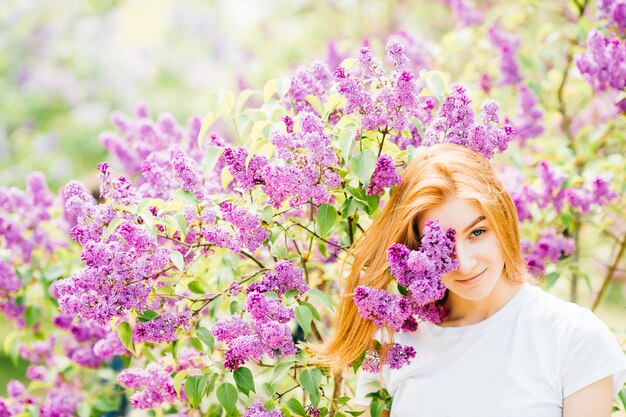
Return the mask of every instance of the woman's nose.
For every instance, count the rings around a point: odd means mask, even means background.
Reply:
[[[466,274],[472,272],[475,268],[477,264],[477,260],[475,255],[471,249],[460,243],[457,243],[456,247],[457,271],[462,274]]]

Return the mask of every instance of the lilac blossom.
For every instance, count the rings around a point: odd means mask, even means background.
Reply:
[[[248,288],[248,293],[255,292],[263,293],[271,290],[279,295],[283,295],[287,292],[293,290],[297,291],[300,296],[309,289],[303,279],[304,272],[302,268],[296,267],[289,261],[281,261],[275,265],[274,272],[267,272],[261,281],[251,284]]]
[[[260,400],[256,400],[246,411],[244,414],[244,417],[281,417],[284,415],[278,410],[268,411]]]
[[[133,330],[137,341],[142,341],[154,343],[170,343],[176,339],[176,329],[182,326],[185,330],[189,330],[191,315],[188,310],[175,315],[167,313],[161,315],[153,320],[144,322],[138,322]]]
[[[402,180],[394,165],[393,159],[387,155],[381,155],[378,159],[373,173],[371,177],[367,192],[368,195],[382,195],[384,187],[390,187],[394,185],[400,184]]]
[[[500,69],[502,77],[501,84],[506,85],[514,85],[519,83],[523,80],[519,72],[519,66],[516,57],[516,52],[520,45],[520,36],[504,30],[496,26],[491,26],[488,31],[489,39],[499,52],[501,60],[500,65]]]
[[[81,396],[68,386],[63,385],[59,387],[49,390],[46,397],[41,406],[40,413],[40,417],[74,417],[78,405],[82,399],[82,396]]]
[[[527,240],[521,242],[522,249],[530,272],[534,275],[540,275],[544,272],[546,262],[551,262],[555,263],[572,254],[576,249],[574,241],[559,234],[554,229],[550,229],[543,232],[537,242],[533,243]]]
[[[543,111],[537,107],[539,101],[531,89],[521,84],[518,93],[518,102],[519,110],[513,122],[519,142],[520,146],[524,146],[528,139],[539,136],[543,133],[544,129],[542,123],[543,115]]]
[[[173,378],[156,363],[151,363],[144,369],[127,369],[122,371],[118,376],[118,380],[124,387],[138,389],[142,390],[134,393],[130,396],[129,401],[134,408],[145,409],[149,409],[154,408],[163,403],[172,403],[177,400],[177,396],[174,386]],[[185,400],[186,398],[184,391],[181,391],[181,399]]]
[[[443,4],[451,9],[456,19],[460,22],[462,26],[469,26],[480,25],[484,20],[484,15],[470,2],[466,0],[444,0]]]
[[[597,5],[599,19],[608,19],[607,26],[610,27],[614,26],[621,35],[626,34],[626,1],[622,0],[600,0]]]
[[[406,66],[409,61],[404,51],[404,47],[397,39],[393,39],[393,38],[388,41],[386,46],[386,50],[388,57],[392,60],[394,68],[397,70],[403,70]]]
[[[236,148],[226,148],[223,153],[222,157],[231,174],[239,186],[245,190],[249,190],[253,188],[257,185],[263,185],[265,182],[263,178],[263,169],[268,163],[266,158],[255,154],[246,165],[248,150],[243,147]]]
[[[6,293],[14,292],[18,290],[22,287],[22,281],[18,278],[12,265],[11,265],[0,259],[0,296],[8,295]]]
[[[612,37],[606,37],[599,32],[594,30],[589,33],[587,39],[587,51],[575,58],[575,62],[584,79],[597,91],[604,91],[610,88],[618,90],[623,89],[626,84],[626,45],[620,39]]]
[[[332,76],[326,64],[321,61],[316,61],[307,66],[298,67],[291,79],[291,83],[288,93],[289,100],[286,101],[286,105],[291,108],[296,112],[307,111],[314,111],[313,107],[306,100],[306,96],[311,95],[316,96],[324,103],[329,89],[332,83]]]
[[[406,346],[396,343],[394,343],[388,351],[383,365],[385,365],[392,369],[399,369],[405,365],[408,365],[417,354],[413,346]],[[366,351],[364,360],[361,367],[365,372],[376,373],[380,372],[381,361],[380,354],[375,350],[370,348]]]

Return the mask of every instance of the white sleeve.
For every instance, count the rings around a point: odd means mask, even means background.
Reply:
[[[367,372],[361,368],[358,372],[356,385],[355,396],[353,400],[356,405],[369,406],[372,400],[370,397],[367,397],[368,394],[379,390],[383,384],[380,372],[375,373]],[[383,372],[385,372],[385,368],[383,368]]]
[[[587,386],[608,376],[613,376],[613,396],[615,396],[626,380],[626,357],[618,342],[604,322],[603,322],[588,309],[584,309],[571,330],[570,342],[565,345],[567,349],[561,371],[561,378],[564,398]]]

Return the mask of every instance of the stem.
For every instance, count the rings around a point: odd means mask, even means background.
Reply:
[[[382,139],[379,145],[379,148],[377,157],[380,157],[382,152],[383,147],[388,130],[387,125],[384,130],[380,133],[382,133]]]
[[[578,284],[579,276],[579,268],[580,252],[579,248],[580,236],[580,228],[581,224],[580,219],[580,213],[576,212],[574,215],[573,229],[573,236],[575,245],[575,249],[573,257],[574,270],[573,270],[570,288],[570,301],[575,302],[577,301]]]
[[[348,220],[348,228],[350,244],[351,246],[354,242],[354,237],[353,233],[352,226],[353,221],[352,216],[349,216],[347,220]]]
[[[336,248],[339,249],[343,250],[347,249],[340,245],[335,244],[323,238],[305,226],[297,222],[295,222],[292,224],[302,228],[308,232],[313,236],[327,244],[331,245]]]
[[[612,280],[613,275],[617,268],[622,257],[626,251],[626,235],[621,243],[620,248],[613,262],[610,266],[605,276],[602,286],[595,299],[591,310],[595,311],[599,305],[602,299],[609,287]]]
[[[342,372],[340,371],[335,374],[334,379],[334,385],[331,403],[333,406],[333,408],[330,413],[330,417],[334,417],[337,410],[337,400],[339,397],[341,393],[342,377]]]
[[[250,254],[242,250],[243,251],[239,251],[240,254],[246,257],[251,260],[259,266],[260,268],[265,269],[267,268],[263,265],[263,264]]]
[[[312,321],[311,324],[311,330],[317,339],[319,343],[323,343],[323,339],[314,321]]]

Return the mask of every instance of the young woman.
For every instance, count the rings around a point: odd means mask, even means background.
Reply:
[[[352,265],[338,313],[336,332],[331,340],[319,349],[323,362],[338,372],[353,363],[377,338],[383,344],[394,342],[413,346],[417,354],[410,364],[396,370],[384,366],[379,374],[359,371],[355,401],[366,409],[371,399],[368,394],[386,388],[392,397],[391,416],[534,417],[610,416],[612,399],[626,379],[626,358],[609,329],[589,310],[559,299],[531,284],[520,248],[516,210],[490,162],[481,155],[459,145],[443,144],[428,148],[405,169],[402,182],[371,227],[351,249]],[[395,242],[417,250],[425,222],[437,219],[445,229],[456,229],[455,253],[458,268],[442,277],[447,293],[444,302],[450,313],[442,323],[421,322],[415,332],[397,333],[377,328],[360,316],[351,296],[358,285],[386,289],[391,281],[386,262],[386,249]]]

